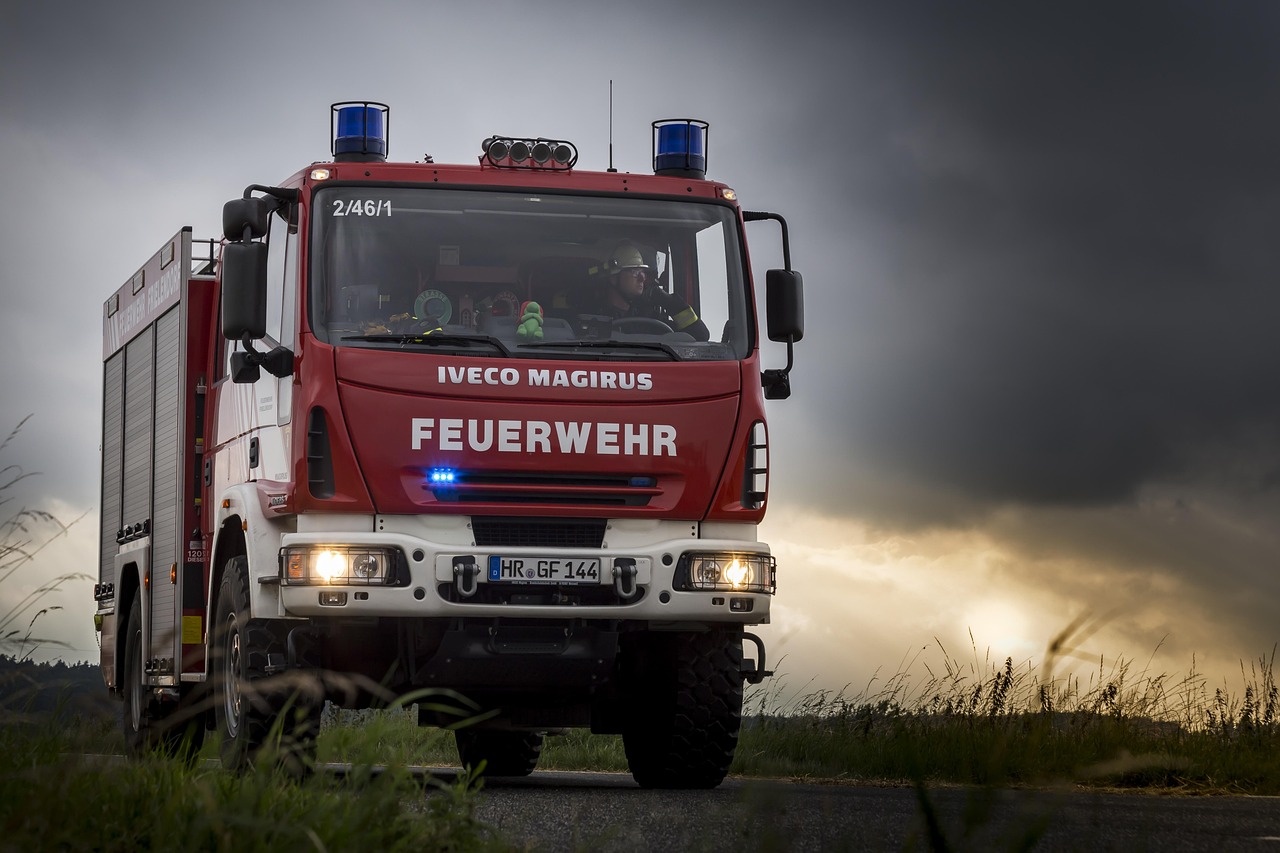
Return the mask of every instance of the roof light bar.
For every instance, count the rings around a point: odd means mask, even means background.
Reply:
[[[480,165],[501,168],[564,171],[574,168],[578,157],[576,148],[571,142],[541,138],[522,138],[493,136],[483,140]]]

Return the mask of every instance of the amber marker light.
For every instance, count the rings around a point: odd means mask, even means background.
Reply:
[[[306,565],[305,554],[298,552],[290,552],[287,557],[286,564],[286,576],[289,581],[306,581]]]

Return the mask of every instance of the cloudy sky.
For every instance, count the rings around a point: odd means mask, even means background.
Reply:
[[[766,537],[779,557],[779,596],[766,639],[789,685],[855,689],[918,653],[1041,660],[1050,637],[1085,613],[1101,624],[1083,648],[1108,661],[1124,655],[1173,673],[1192,664],[1219,680],[1280,642],[1280,393],[1280,238],[1279,8],[1268,2],[911,3],[703,2],[594,3],[437,2],[117,3],[5,1],[0,46],[0,431],[34,414],[0,462],[42,472],[14,489],[15,502],[85,519],[26,571],[30,583],[68,571],[96,572],[101,304],[173,231],[190,224],[198,237],[218,237],[221,203],[252,183],[271,183],[328,154],[328,104],[355,98],[391,104],[391,158],[470,162],[487,134],[544,135],[575,140],[585,169],[608,165],[609,81],[614,80],[614,164],[624,171],[647,171],[652,119],[692,116],[711,122],[709,174],[736,187],[746,207],[786,214],[809,308],[789,402],[770,403],[773,477]],[[67,641],[70,657],[96,658],[88,580],[49,600],[65,608],[42,623]],[[780,265],[775,228],[752,226],[757,269]]]

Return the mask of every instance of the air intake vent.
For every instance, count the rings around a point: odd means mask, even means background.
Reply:
[[[606,525],[606,519],[520,518],[490,517],[472,517],[472,527],[477,547],[498,546],[552,548],[600,548],[603,544]]]
[[[315,406],[309,414],[306,444],[308,483],[310,493],[317,498],[331,498],[335,493],[333,462],[328,432],[327,418],[323,409]]]

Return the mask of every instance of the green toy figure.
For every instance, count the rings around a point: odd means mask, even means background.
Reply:
[[[516,331],[519,338],[527,340],[542,339],[544,335],[543,328],[543,310],[537,302],[527,300],[521,307],[521,314],[519,323]]]

